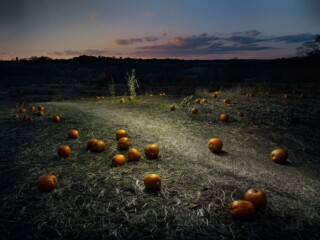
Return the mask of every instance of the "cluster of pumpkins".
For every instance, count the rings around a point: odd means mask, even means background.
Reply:
[[[16,118],[20,118],[22,114],[23,116],[23,121],[28,122],[33,122],[33,118],[29,115],[28,114],[38,109],[37,116],[40,117],[44,116],[45,112],[45,107],[41,105],[42,106],[35,107],[37,106],[31,105],[29,108],[29,112],[27,107],[22,107],[20,108],[20,105],[17,102],[15,106],[17,108],[15,109],[20,109],[18,114],[17,112],[14,116]]]
[[[265,194],[262,190],[250,188],[244,195],[244,200],[237,200],[233,201],[230,207],[232,217],[239,219],[250,219],[254,217],[257,210],[264,209],[267,205],[267,199]],[[120,129],[115,132],[118,149],[123,150],[129,150],[127,154],[127,158],[122,154],[116,154],[112,159],[112,165],[116,167],[123,166],[129,161],[139,161],[141,158],[141,152],[134,148],[130,148],[131,142],[125,130]],[[39,177],[37,182],[37,186],[40,191],[48,193],[55,189],[58,181],[56,176],[50,172]],[[144,184],[146,189],[152,191],[159,191],[161,187],[161,176],[151,172],[144,177]],[[94,153],[100,153],[104,151],[106,146],[102,140],[94,139],[89,139],[87,142],[87,149]],[[147,159],[154,159],[158,158],[160,147],[156,144],[147,144],[144,149],[144,153]],[[271,151],[271,159],[277,163],[284,163],[288,157],[288,153],[283,149],[279,148]],[[222,150],[223,144],[222,140],[219,138],[213,138],[208,141],[207,146],[213,153],[218,153]],[[71,148],[67,145],[61,145],[57,150],[58,157],[67,158],[71,155]],[[79,132],[73,129],[68,132],[68,138],[73,139],[77,139],[79,136]],[[38,110],[38,116],[43,116],[45,107],[39,105]],[[61,118],[57,114],[51,119],[55,122],[59,122]],[[226,119],[227,122],[230,117],[226,114],[221,114],[220,119]],[[21,108],[20,113],[27,113],[26,108]],[[225,99],[225,104],[230,104],[230,99]],[[175,110],[175,105],[171,105],[170,108],[171,111]],[[35,106],[31,106],[30,109],[35,110]]]

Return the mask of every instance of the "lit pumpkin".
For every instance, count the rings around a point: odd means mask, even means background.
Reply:
[[[196,108],[192,108],[191,110],[192,114],[198,114],[198,109]]]
[[[116,131],[116,139],[118,140],[124,137],[127,137],[127,133],[126,130],[122,129],[120,129]]]
[[[94,143],[98,141],[97,139],[89,139],[87,142],[87,149],[92,150],[92,147]]]
[[[45,109],[45,107],[41,105],[42,106],[38,106],[38,110],[40,111],[44,111]]]
[[[125,150],[129,148],[131,144],[131,140],[130,142],[129,138],[125,137],[123,137],[119,139],[118,144],[118,148],[121,150]]]
[[[19,104],[17,102],[15,105],[16,110],[17,109],[19,108]]]
[[[105,148],[105,143],[103,141],[99,140],[98,140],[94,142],[93,142],[91,150],[92,152],[97,153],[103,152]]]
[[[27,113],[27,109],[26,108],[22,108],[21,110],[20,108],[20,113]]]
[[[160,150],[159,146],[156,144],[149,144],[145,146],[144,151],[144,155],[145,153],[146,158],[151,159],[156,159],[158,157]]]
[[[158,174],[150,173],[152,174],[147,174],[144,178],[144,184],[146,189],[152,191],[156,191],[160,190],[161,186],[161,178]]]
[[[36,184],[39,190],[43,192],[48,193],[52,191],[52,190],[56,188],[57,184],[57,177],[54,175],[50,173],[46,174],[45,174],[41,176],[40,176]]]
[[[37,114],[37,116],[41,117],[44,116],[44,111],[39,111]]]
[[[176,107],[175,105],[170,105],[169,109],[171,110],[169,111],[175,111]]]
[[[271,158],[274,162],[279,163],[283,163],[287,160],[288,156],[288,152],[285,150],[281,148],[280,148],[273,150],[271,153]]]
[[[128,151],[128,161],[139,161],[141,159],[141,155],[140,151],[136,150],[138,149],[132,148]]]
[[[229,120],[229,115],[225,113],[222,113],[220,116],[220,120],[223,122],[228,122]]]
[[[229,99],[224,99],[224,104],[230,104],[231,102],[231,100]]]
[[[71,152],[71,148],[67,145],[61,145],[58,149],[58,156],[62,158],[66,158],[70,156]]]
[[[121,98],[119,102],[122,104],[125,103],[125,99],[123,98]]]
[[[29,109],[32,111],[36,109],[37,108],[33,105],[31,105]]]
[[[256,211],[253,203],[249,201],[243,200],[235,200],[237,201],[233,201],[230,207],[232,217],[236,219],[243,220],[247,220],[252,219],[255,215],[255,213]]]
[[[220,152],[223,146],[223,143],[221,139],[219,138],[213,138],[209,140],[208,143],[208,147],[212,152],[216,153]]]
[[[202,103],[201,102],[201,100],[199,99],[195,99],[195,103],[198,104]]]
[[[124,155],[122,154],[119,154],[115,155],[112,159],[112,165],[115,166],[122,166],[126,164],[126,159]]]
[[[255,208],[255,209],[259,209],[266,208],[267,204],[267,198],[265,194],[262,190],[256,189],[252,189],[247,190],[245,194],[244,195],[244,200],[252,202]]]
[[[73,139],[75,139],[79,137],[79,132],[76,130],[70,130],[68,133],[68,138]]]
[[[55,122],[59,122],[61,120],[60,117],[61,116],[55,115],[54,115],[52,119],[54,123]]]

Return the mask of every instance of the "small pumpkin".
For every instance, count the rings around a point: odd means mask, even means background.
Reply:
[[[59,122],[61,119],[59,115],[54,115],[52,119],[54,123],[55,122]]]
[[[16,110],[17,109],[19,108],[19,104],[17,102],[15,105]]]
[[[170,105],[169,109],[171,110],[169,111],[175,111],[176,107],[175,105]]]
[[[44,111],[39,111],[37,114],[37,116],[41,117],[44,116]]]
[[[198,109],[196,108],[192,108],[191,110],[192,114],[198,114]]]
[[[217,98],[218,96],[218,94],[217,93],[213,93],[212,96],[213,98]]]
[[[208,147],[212,152],[216,153],[220,152],[223,146],[223,143],[221,139],[219,138],[213,138],[209,140],[208,143]]]
[[[229,99],[224,99],[224,104],[230,104],[231,102],[231,100]]]
[[[20,111],[20,113],[27,113],[27,109],[25,108],[21,108]]]
[[[44,111],[45,109],[45,107],[41,105],[42,106],[38,106],[38,111]]]
[[[118,140],[122,138],[123,137],[127,137],[127,134],[126,130],[122,129],[120,129],[116,131],[116,139]]]
[[[118,144],[118,148],[121,150],[125,150],[129,148],[131,144],[131,140],[130,142],[129,138],[125,137],[123,137],[119,139]]]
[[[102,98],[100,96],[96,96],[95,98],[96,100],[100,100]]]
[[[149,174],[147,174],[144,178],[144,184],[146,189],[152,191],[156,191],[160,190],[161,186],[161,176],[157,174],[153,173]]]
[[[20,118],[20,115],[19,114],[15,114],[14,117],[15,118]]]
[[[222,113],[220,116],[220,120],[223,122],[228,122],[229,120],[229,115],[225,113]]]
[[[145,153],[146,158],[151,159],[156,159],[158,157],[160,150],[159,146],[156,144],[149,144],[145,146],[144,151],[144,155]]]
[[[23,119],[25,122],[33,122],[33,119],[29,116],[24,116]]]
[[[208,99],[204,98],[206,99],[203,99],[201,100],[201,104],[208,104]]]
[[[267,204],[267,198],[265,194],[262,190],[250,188],[250,189],[247,190],[244,195],[244,200],[252,202],[256,210],[257,209],[261,209],[266,208]]]
[[[79,132],[78,131],[73,129],[74,130],[70,130],[68,133],[68,138],[73,139],[75,139],[79,137]]]
[[[201,99],[195,99],[195,103],[197,104],[201,104]]]
[[[112,159],[112,165],[115,166],[122,166],[126,164],[126,159],[124,155],[122,154],[119,154],[115,155]]]
[[[236,200],[234,201],[233,201],[230,207],[232,217],[236,219],[243,220],[247,220],[252,219],[255,215],[256,211],[253,203],[249,201],[243,200]]]
[[[47,173],[40,176],[36,184],[39,190],[43,192],[48,193],[52,191],[52,190],[56,188],[57,184],[57,177],[51,173]]]
[[[87,142],[87,149],[92,150],[92,147],[94,143],[98,141],[97,139],[89,139]]]
[[[32,111],[36,109],[37,108],[33,105],[31,105],[29,109]]]
[[[128,99],[130,101],[131,101],[135,98],[133,96],[129,96]]]
[[[288,94],[284,94],[284,99],[287,99],[285,100],[289,99],[289,95]]]
[[[104,151],[105,147],[105,143],[103,141],[99,140],[95,141],[94,141],[91,148],[91,151],[95,153],[99,153]]]
[[[272,160],[277,163],[283,163],[287,160],[288,156],[288,152],[285,150],[281,148],[276,148],[278,149],[273,150],[270,155]]]
[[[68,158],[70,156],[71,152],[71,148],[67,145],[61,145],[58,149],[58,156],[62,158]]]
[[[132,148],[128,151],[128,161],[139,161],[141,159],[141,155],[140,151],[136,150],[138,149]]]
[[[123,98],[121,98],[119,102],[122,104],[125,103],[125,99]]]

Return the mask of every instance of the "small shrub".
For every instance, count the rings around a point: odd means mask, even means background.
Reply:
[[[127,75],[127,83],[129,88],[130,96],[135,97],[136,95],[136,88],[139,88],[138,81],[136,80],[138,80],[135,76],[135,72],[133,68],[131,74],[131,76],[128,72]]]

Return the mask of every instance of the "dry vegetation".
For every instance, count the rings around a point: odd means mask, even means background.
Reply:
[[[217,98],[209,98],[209,103],[202,105],[194,104],[194,98],[172,98],[168,96],[138,97],[121,105],[118,99],[105,98],[101,100],[89,99],[58,102],[36,103],[46,106],[46,116],[39,118],[33,112],[34,122],[28,123],[13,117],[17,110],[12,103],[3,102],[0,116],[1,132],[0,161],[1,183],[0,208],[0,236],[6,239],[236,239],[320,239],[320,210],[319,203],[320,195],[319,174],[320,154],[318,148],[320,134],[318,128],[320,98],[310,95],[305,100],[296,96],[286,101],[282,95],[271,95],[259,94],[255,97],[246,97],[236,91],[222,91]],[[139,162],[129,162],[121,167],[112,167],[111,160],[114,155],[128,152],[118,150],[115,135],[116,129],[126,129],[134,147],[143,153],[143,147],[151,142],[160,145],[160,157],[155,160],[148,160],[143,156]],[[269,203],[267,209],[258,213],[252,221],[239,221],[231,218],[229,207],[233,200],[242,198],[249,186],[265,190]],[[47,172],[53,172],[58,178],[58,188],[47,194],[39,192],[35,184],[39,176]],[[154,172],[162,176],[162,190],[155,193],[146,191],[143,184],[144,175]],[[289,154],[288,164],[276,164],[270,160],[270,152],[277,147],[286,148]],[[86,149],[86,141],[92,138],[102,139],[106,144],[106,151],[95,154]],[[207,141],[214,137],[220,137],[224,143],[223,152],[214,155],[207,147]],[[62,144],[68,144],[72,150],[70,158],[60,160],[55,151]],[[70,129],[78,129],[80,138],[69,140],[67,134]],[[220,122],[219,117],[223,111],[230,115],[230,122]],[[51,119],[54,114],[61,115],[61,121],[55,124]],[[194,116],[189,110],[196,105],[200,113]],[[231,98],[231,104],[225,105],[222,100],[226,97]],[[175,111],[168,110],[171,103],[177,106]],[[244,117],[237,116],[240,111],[246,113]],[[196,94],[201,97],[201,90]]]

